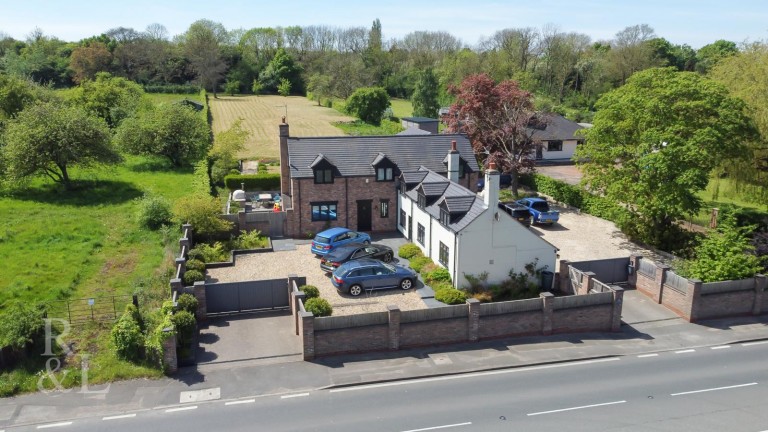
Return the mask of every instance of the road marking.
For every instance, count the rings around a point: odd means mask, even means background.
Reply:
[[[675,396],[692,394],[699,393],[715,391],[722,390],[738,388],[756,385],[759,383],[754,382],[750,383],[730,386],[713,388],[699,390],[677,393],[671,394],[671,396]]]
[[[550,369],[607,362],[620,360],[620,357],[610,357],[600,359],[571,362],[511,369],[497,370],[493,371],[479,372],[428,378],[420,378],[404,381],[397,381],[332,389],[328,392],[335,393],[398,386],[443,381],[496,375]]]
[[[193,410],[198,408],[198,406],[194,405],[196,406],[190,406],[182,407],[167,409],[164,411],[167,413],[178,412],[180,411]]]
[[[220,387],[215,387],[217,388],[213,388],[191,391],[180,392],[180,398],[179,403],[190,403],[207,401],[212,400],[217,400],[221,398],[220,391]]]
[[[642,358],[655,357],[659,355],[658,353],[654,353],[652,354],[645,354],[636,356],[639,358]]]
[[[103,417],[102,420],[106,421],[109,420],[115,420],[120,419],[131,418],[136,417],[136,413],[131,413],[133,414],[129,414],[112,416]]]
[[[531,413],[527,414],[527,416],[533,416],[570,411],[582,409],[598,407],[626,403],[625,399],[620,401],[616,401],[604,403],[588,405],[568,408],[547,411]]]
[[[295,394],[285,395],[281,396],[281,399],[286,399],[300,397],[304,397],[309,395],[309,393],[298,393],[300,394]]]
[[[247,400],[242,400],[226,402],[225,405],[234,405],[251,403],[255,403],[255,399],[245,399]]]
[[[721,346],[717,346],[711,347],[712,350],[716,350],[732,348],[731,347],[730,345],[723,345]]]
[[[695,349],[689,349],[685,350],[675,351],[675,354],[679,354],[690,353],[695,352]]]
[[[768,341],[756,341],[758,342],[752,342],[744,343],[741,345],[745,347],[759,345],[768,344]]]
[[[463,422],[465,423],[461,423],[439,426],[431,427],[416,429],[409,430],[407,431],[402,431],[405,432],[418,432],[434,430],[441,429],[470,425],[473,423],[471,422]]]
[[[37,429],[43,429],[57,427],[67,426],[72,425],[72,424],[71,420],[70,422],[64,422],[41,425],[37,425]]]

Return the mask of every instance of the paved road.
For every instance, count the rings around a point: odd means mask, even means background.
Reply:
[[[768,356],[768,342],[757,342],[556,364],[332,389],[181,405],[42,425],[54,430],[109,431],[159,430],[170,431],[254,431],[310,430],[325,431],[507,431],[511,430],[568,431],[620,430],[627,431],[768,431],[768,414],[764,407],[768,394],[768,378],[764,359]]]

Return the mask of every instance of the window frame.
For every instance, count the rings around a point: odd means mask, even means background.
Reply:
[[[426,206],[426,195],[422,194],[424,193],[419,192],[417,198],[417,207],[424,209]]]
[[[404,209],[401,209],[400,211],[400,215],[399,226],[403,228],[404,230],[406,227],[406,221],[407,215]]]
[[[389,216],[389,211],[390,203],[389,199],[381,199],[380,202],[380,213],[379,211],[380,218],[388,218]]]
[[[418,223],[417,224],[417,242],[423,246],[425,245],[425,228],[422,224]]]
[[[443,243],[444,242],[439,242],[439,263],[446,267],[448,266],[449,256],[450,250],[449,252],[448,246]]]
[[[385,167],[381,166],[376,168],[376,182],[389,182],[394,181],[394,167]]]
[[[338,201],[322,201],[318,202],[310,202],[310,217],[312,222],[317,222],[334,221],[338,220]],[[327,218],[322,218],[321,216],[315,217],[315,207],[318,207],[318,215],[323,215],[322,208],[323,206],[327,206]],[[331,210],[331,206],[333,206],[333,210],[334,216],[332,219],[330,216]]]
[[[547,142],[547,151],[550,152],[563,151],[563,141],[561,140],[551,140]]]
[[[450,225],[450,214],[446,209],[442,208],[440,210],[440,217],[439,221],[441,225],[446,226]]]
[[[332,168],[317,168],[313,170],[314,180],[314,184],[330,184],[334,183],[334,176]]]

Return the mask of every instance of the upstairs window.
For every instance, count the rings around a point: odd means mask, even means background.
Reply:
[[[446,267],[448,266],[449,254],[449,250],[447,246],[441,242],[439,244],[439,263]]]
[[[425,240],[425,228],[422,224],[418,223],[417,226],[417,239],[418,243],[424,246]]]
[[[422,209],[426,207],[426,197],[423,193],[419,193],[418,196],[417,206]]]
[[[376,169],[376,181],[393,181],[393,168],[389,167],[380,167]]]
[[[462,179],[465,177],[465,164],[462,162],[460,162],[459,165],[459,178]]]
[[[329,168],[327,169],[315,169],[314,174],[315,184],[320,184],[333,183],[333,170]]]
[[[448,226],[450,223],[450,216],[449,212],[444,209],[441,209],[440,214],[440,223],[444,226]]]

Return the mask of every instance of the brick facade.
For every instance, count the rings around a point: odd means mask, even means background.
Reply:
[[[468,341],[468,329],[467,318],[462,318],[446,319],[418,322],[400,323],[400,347],[406,347],[426,346],[431,345],[464,342]]]
[[[531,312],[523,312],[512,316],[508,314],[484,316],[481,318],[482,324],[480,327],[480,339],[489,339],[510,336],[521,336],[541,334],[543,329],[542,314],[539,310]]]
[[[347,352],[359,352],[382,351],[388,349],[388,325],[371,325],[367,326],[320,331],[316,331],[314,345],[315,355],[320,356],[346,353]],[[340,345],[338,341],[346,341]]]
[[[552,333],[569,333],[593,331],[595,329],[611,329],[611,311],[613,306],[609,304],[566,309],[558,309],[552,316]]]

